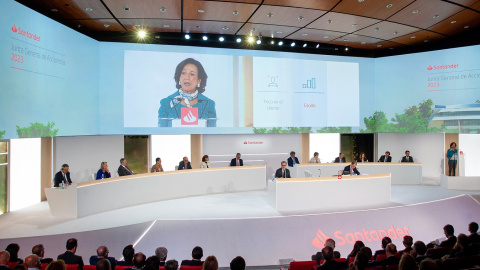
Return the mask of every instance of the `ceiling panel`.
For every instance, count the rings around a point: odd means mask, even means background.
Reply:
[[[259,4],[263,1],[261,0],[209,0],[211,1],[215,1],[232,2],[248,3],[255,4]]]
[[[206,1],[188,0],[184,0],[185,7],[189,7],[184,10],[184,19],[189,20],[202,20],[221,21],[244,22],[248,20],[248,19],[256,9],[259,5],[255,4],[236,3],[228,2]],[[199,12],[199,10],[203,10],[203,12]]]
[[[353,15],[344,14],[340,13],[333,12],[329,12],[306,27],[312,28],[351,33],[376,23],[380,22],[379,20]]]
[[[296,31],[301,28],[296,27],[282,26],[274,25],[256,24],[246,23],[240,30],[237,34],[240,35],[251,35],[258,36],[261,32],[261,35],[265,37],[276,38],[283,38],[288,35]]]
[[[206,21],[184,20],[184,32],[189,33],[211,33],[224,34],[233,35],[242,27],[243,23],[233,22],[218,22]]]
[[[412,27],[399,24],[385,21],[379,23],[360,30],[354,33],[361,35],[368,36],[380,39],[387,40],[401,36],[418,31],[420,29]]]
[[[461,33],[476,27],[480,25],[479,13],[469,10],[465,10],[460,12],[437,24],[429,28],[428,30],[434,31],[445,35],[452,36],[456,34]]]
[[[122,24],[130,31],[133,31],[137,29],[144,29],[150,32],[180,32],[181,28],[181,20],[155,19],[119,19]]]
[[[422,31],[415,32],[401,37],[395,38],[390,41],[394,42],[412,46],[413,45],[425,43],[425,39],[427,43],[428,42],[446,38],[446,36],[442,35],[426,30],[420,30]]]
[[[331,11],[343,13],[352,14],[383,20],[389,17],[416,0],[366,0],[361,2],[357,0],[344,0]],[[392,6],[388,8],[387,5],[391,4]]]
[[[347,33],[336,32],[323,30],[311,29],[307,29],[305,28],[287,37],[290,39],[296,39],[309,41],[323,43],[331,41],[347,34]]]
[[[423,1],[417,1],[413,3],[388,19],[388,21],[392,21],[425,29],[463,10],[463,8],[457,5],[438,0],[425,0]]]
[[[337,3],[341,1],[341,0],[304,0],[298,1],[300,0],[265,0],[263,4],[266,5],[273,5],[284,6],[297,7],[315,9],[325,10],[329,10],[334,7]]]
[[[120,24],[114,19],[86,19],[82,20],[72,20],[62,21],[62,22],[71,27],[75,29],[83,30],[84,29],[88,29],[88,31],[117,31],[121,32],[125,31],[121,24]],[[108,25],[108,27],[105,26]]]
[[[286,25],[291,26],[302,27],[308,24],[316,19],[325,13],[325,11],[308,9],[277,6],[262,5],[252,17],[248,22],[251,23],[272,24],[279,25]]]
[[[404,47],[406,46],[402,44],[389,41],[383,41],[378,43],[372,44],[365,44],[365,45],[364,49],[373,50],[385,50],[394,49],[400,47]]]
[[[134,0],[103,0],[104,2],[114,15],[115,17],[120,18],[146,18],[177,19],[181,19],[181,6],[179,1],[175,0],[164,0],[160,1],[154,0],[144,0],[140,1]]]
[[[476,2],[478,2],[478,0],[448,0],[451,2],[457,3],[457,4],[465,6],[471,6]]]
[[[470,6],[472,8],[478,11],[480,11],[480,0]]]
[[[353,47],[363,48],[366,46],[380,42],[384,41],[379,39],[358,35],[353,34],[349,34],[344,36],[343,36],[332,41],[331,43],[339,45],[341,45]]]
[[[57,19],[82,19],[105,18],[113,18],[106,8],[97,0],[51,0],[47,1],[41,0],[30,0],[29,3],[40,6],[47,15],[52,18]],[[89,11],[86,11],[88,7]]]

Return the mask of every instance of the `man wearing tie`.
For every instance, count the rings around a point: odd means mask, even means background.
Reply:
[[[405,152],[405,156],[403,157],[402,158],[401,162],[414,162],[413,159],[414,158],[410,156],[410,154],[409,150],[406,150]]]
[[[275,178],[291,178],[289,169],[285,168],[287,167],[287,163],[286,161],[282,161],[281,164],[281,168],[277,169],[275,174]]]
[[[289,167],[293,167],[297,164],[301,164],[300,163],[297,157],[295,156],[295,152],[293,151],[290,152],[290,156],[287,160],[288,164]]]
[[[54,181],[54,187],[58,187],[60,186],[62,182],[66,185],[70,185],[72,182],[70,177],[69,166],[68,164],[63,164],[61,170],[55,174]]]
[[[360,172],[357,170],[356,165],[357,167],[357,163],[356,161],[352,161],[350,165],[346,166],[343,171],[343,175],[360,175]]]
[[[120,161],[121,164],[118,169],[118,175],[120,176],[133,175],[134,173],[126,166],[127,164],[127,160],[125,158],[121,158]]]
[[[241,158],[241,154],[239,153],[237,153],[235,158],[231,160],[230,166],[243,166],[243,160]]]
[[[341,151],[339,154],[339,157],[335,158],[334,164],[335,163],[345,163],[346,161],[343,153]]]
[[[188,161],[188,157],[184,156],[186,157],[183,157],[183,160],[179,163],[178,170],[181,170],[192,169],[190,162]]]
[[[386,150],[385,155],[382,155],[379,160],[378,162],[391,162],[392,158],[390,155],[390,153],[391,152],[387,151]]]

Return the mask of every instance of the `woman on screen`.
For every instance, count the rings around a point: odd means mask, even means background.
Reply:
[[[362,152],[359,157],[358,162],[368,162],[368,160],[364,152]]]
[[[109,178],[111,177],[111,173],[109,171],[107,162],[101,162],[101,166],[97,173],[96,180],[104,179],[105,178]]]
[[[206,85],[208,77],[201,63],[193,58],[188,58],[179,63],[176,68],[174,78],[177,90],[171,95],[165,98],[160,101],[160,107],[158,111],[158,127],[172,127],[172,119],[180,119],[182,116],[182,108],[194,108],[198,109],[198,115],[192,114],[183,117],[183,120],[190,121],[194,121],[197,119],[207,119],[207,127],[216,127],[216,117],[215,102],[204,95]]]

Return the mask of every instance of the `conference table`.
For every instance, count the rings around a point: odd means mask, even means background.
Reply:
[[[83,182],[69,186],[65,189],[57,188],[48,188],[44,190],[53,216],[76,218],[136,205],[187,197],[224,193],[259,190],[264,190],[266,186],[266,166],[260,166],[229,167],[185,170],[156,173],[149,173]]]
[[[395,185],[418,185],[422,183],[422,163],[394,163],[372,162],[368,162],[366,163],[357,163],[357,168],[362,175],[367,174],[382,174],[391,173],[391,183]],[[350,163],[307,163],[305,164],[299,164],[294,167],[287,167],[290,171],[291,177],[297,178],[304,177],[309,173],[313,176],[328,176],[337,175],[339,171],[344,169],[345,166],[350,165]]]
[[[296,178],[278,178],[274,181],[268,181],[269,203],[274,209],[281,213],[314,213],[319,211],[345,209],[349,209],[360,206],[371,206],[373,207],[390,203],[391,195],[391,174],[376,174],[374,175],[364,175],[344,176],[340,179],[336,176]]]

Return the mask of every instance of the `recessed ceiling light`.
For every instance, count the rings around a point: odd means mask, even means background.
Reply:
[[[302,36],[307,36],[308,34],[307,33],[303,33]]]
[[[142,25],[136,24],[135,27],[137,27],[137,28],[141,26]]]
[[[352,24],[353,27],[357,27],[359,25],[355,24]]]
[[[58,12],[58,9],[51,9],[52,12]]]
[[[203,36],[202,38],[205,42],[206,40],[207,42],[208,38],[207,36]]]
[[[226,25],[225,27],[224,25],[223,30],[228,30],[229,29]]]
[[[254,28],[252,28],[252,32],[256,32],[257,30]]]
[[[104,24],[104,27],[107,28],[111,25],[108,24]]]
[[[359,3],[360,1],[360,3],[365,1],[363,0],[358,0]]]
[[[155,36],[156,39],[160,39],[160,36],[158,35]]]
[[[350,49],[347,47],[346,46],[345,51],[348,51]]]
[[[430,40],[424,40],[425,44],[426,43]]]
[[[206,11],[202,9],[198,9],[197,12],[199,13],[203,13]]]
[[[469,28],[469,25],[467,25],[463,27],[466,29]]]
[[[129,11],[131,9],[127,7],[124,7],[125,12],[126,11]]]
[[[320,44],[317,44],[316,46],[317,50],[320,46]]]
[[[307,43],[305,43],[304,45],[303,43],[303,48],[307,47]]]
[[[253,43],[255,39],[254,40],[253,36],[249,36],[247,40],[249,43]]]
[[[261,43],[261,39],[257,39],[256,44],[260,45]]]
[[[377,45],[377,47],[382,47],[382,45]]]
[[[166,12],[166,8],[165,7],[161,7],[163,8],[160,8],[161,13],[162,12]]]
[[[298,18],[299,22],[300,21],[304,20],[304,17],[300,16]]]
[[[237,38],[236,41],[238,43],[240,43],[242,41],[241,38]]]
[[[380,30],[380,29],[378,27],[373,30],[378,31]]]
[[[270,44],[274,45],[273,44],[275,43],[273,39],[271,42],[270,40]]]
[[[278,34],[282,34],[284,32],[280,31],[275,32]]]
[[[86,8],[86,11],[93,11],[93,9],[91,8]]]
[[[82,26],[83,25],[79,24],[78,23],[77,28],[81,28]]]
[[[162,26],[165,28],[169,28],[170,26],[166,24]]]
[[[277,43],[279,44],[277,45],[282,46],[283,45],[283,41],[281,41]]]
[[[391,47],[388,49],[392,50],[395,48]]]
[[[453,24],[457,22],[454,20],[450,22],[452,23],[450,24]]]
[[[196,25],[195,28],[198,29],[201,27],[198,25]]]
[[[394,5],[393,4],[389,4],[385,7],[390,8]]]
[[[349,40],[347,39],[342,40],[346,42]]]
[[[416,14],[420,11],[416,10],[413,10],[412,13],[414,14]]]
[[[328,36],[324,36],[324,39],[328,39],[330,37]]]
[[[439,15],[434,15],[433,17],[434,19],[439,18]]]
[[[415,36],[411,36],[412,39],[415,39],[417,37]]]
[[[294,47],[296,45],[295,42],[292,42],[291,45],[291,47]]]
[[[330,24],[332,23],[332,20],[328,20],[327,23]]]
[[[233,11],[233,15],[238,15],[240,13],[237,11]]]
[[[366,42],[361,42],[361,44],[366,44]]]
[[[222,42],[225,40],[224,37],[219,37],[219,41]]]
[[[143,39],[144,38],[146,37],[146,32],[142,30],[140,31],[139,31],[137,35],[138,35],[138,37]]]
[[[273,16],[273,14],[272,13],[268,13],[267,16],[268,18],[272,18]]]
[[[398,32],[396,31],[395,30],[394,35],[398,35]]]

